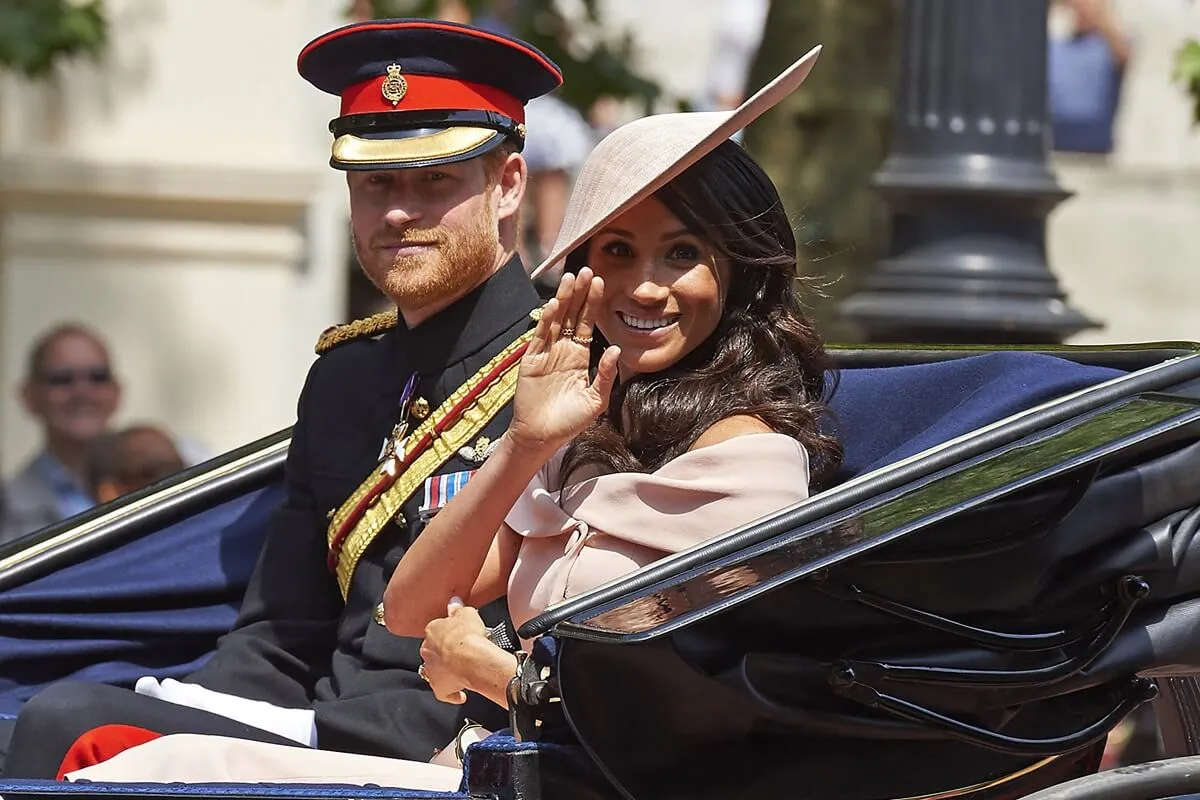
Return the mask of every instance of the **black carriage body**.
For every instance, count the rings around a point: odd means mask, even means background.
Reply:
[[[470,749],[463,798],[751,798],[805,795],[823,799],[909,797],[974,786],[973,797],[999,796],[1031,767],[1045,779],[1058,766],[1077,763],[1131,707],[1151,696],[1154,676],[1188,674],[1200,661],[1200,637],[1186,636],[1200,617],[1200,579],[1192,550],[1200,518],[1200,350],[1191,344],[1043,350],[903,347],[834,349],[843,377],[834,404],[847,445],[847,467],[838,484],[802,503],[549,610],[522,629],[524,635],[551,634],[540,654],[551,669],[533,678],[543,703],[514,714],[519,733],[538,715],[544,722],[534,735],[499,737]],[[278,499],[287,434],[283,432],[135,495],[0,548],[0,716],[11,713],[42,684],[69,677],[126,684],[141,674],[182,675],[200,663],[232,620],[261,539],[262,522]],[[178,796],[434,797],[392,789],[158,786],[135,791]],[[117,797],[130,788],[26,783],[0,785],[0,797],[96,792]],[[162,563],[194,567],[164,581]],[[1184,703],[1181,731],[1195,706]],[[95,596],[102,575],[110,588]]]

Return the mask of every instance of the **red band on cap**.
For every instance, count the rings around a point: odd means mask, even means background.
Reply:
[[[346,88],[342,94],[341,115],[346,115],[402,111],[449,110],[480,110],[498,112],[520,123],[524,123],[524,106],[518,99],[492,86],[448,78],[414,74],[404,76],[407,88],[402,98],[395,105],[383,96],[382,87],[388,76],[384,75]]]

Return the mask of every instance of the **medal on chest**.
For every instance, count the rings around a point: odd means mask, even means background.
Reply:
[[[389,435],[385,436],[377,460],[381,466],[390,459],[398,459],[399,454],[403,454],[404,444],[410,431],[410,418],[413,414],[414,395],[418,377],[415,372],[408,379],[402,391],[398,406],[398,420]],[[427,409],[429,403],[422,398],[417,398]]]
[[[473,456],[467,463],[477,463],[488,456],[492,443],[481,435],[484,428],[514,396],[520,359],[533,333],[529,331],[500,352],[432,411],[423,399],[414,397],[416,378],[410,377],[401,395],[399,420],[383,444],[377,466],[348,499],[331,515],[327,532],[329,566],[337,578],[343,597],[347,596],[354,568],[375,537],[394,521],[402,520],[401,509],[454,455]],[[450,473],[447,480],[429,486],[430,497],[426,507],[430,511],[435,495],[446,500],[460,489],[473,469],[462,475]],[[421,419],[410,431],[410,417]]]

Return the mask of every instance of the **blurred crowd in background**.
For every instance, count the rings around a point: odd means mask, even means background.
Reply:
[[[145,423],[131,424],[115,429],[110,425],[120,406],[121,388],[107,345],[99,334],[80,324],[62,324],[43,334],[29,353],[26,377],[17,391],[32,423],[39,425],[43,446],[28,463],[5,483],[0,544],[88,510],[96,504],[108,502],[174,474],[200,456],[159,426]]]

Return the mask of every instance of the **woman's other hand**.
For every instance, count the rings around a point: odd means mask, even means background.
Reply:
[[[432,621],[427,625],[420,652],[423,663],[422,671],[436,697],[444,702],[459,704],[466,702],[466,690],[474,691],[496,702],[504,698],[495,696],[496,688],[505,687],[515,671],[515,658],[487,638],[487,628],[476,609],[464,605],[455,597],[448,605],[446,617]]]
[[[555,297],[547,303],[529,346],[521,362],[513,418],[508,434],[516,445],[539,452],[553,452],[583,430],[606,409],[617,373],[618,347],[609,347],[601,358],[594,381],[589,375],[590,347],[595,315],[603,290],[603,281],[585,266],[577,275],[564,274]]]

